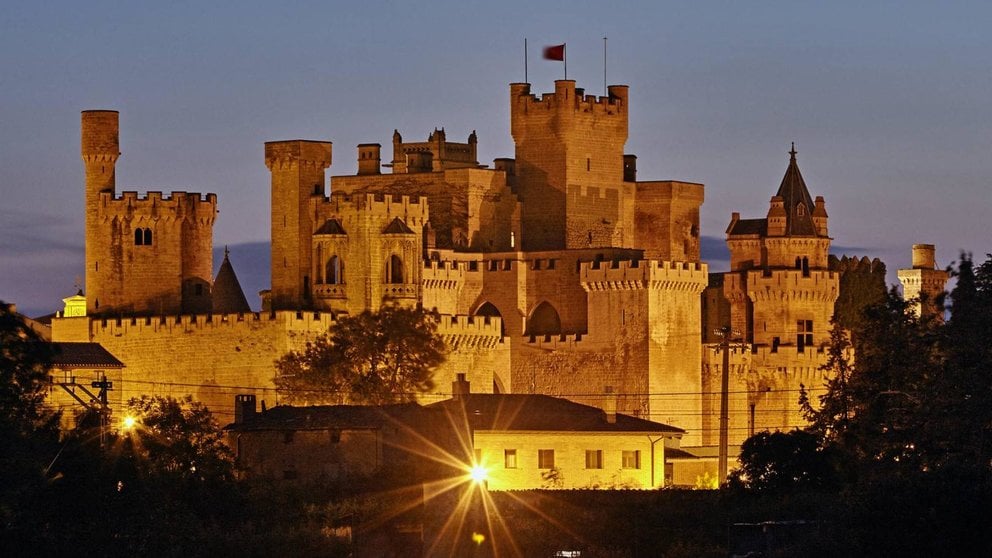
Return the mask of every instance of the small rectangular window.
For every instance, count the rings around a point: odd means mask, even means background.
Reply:
[[[586,450],[585,455],[585,469],[602,469],[603,467],[602,450]]]
[[[498,260],[491,260],[489,261],[489,265],[488,267],[489,271],[498,271],[498,267],[499,263]]]
[[[548,262],[547,269],[551,270],[555,269],[556,263],[556,259],[549,259]]]
[[[624,450],[622,453],[622,468],[627,469],[641,469],[640,458],[640,450]]]
[[[512,469],[517,468],[517,449],[506,449],[504,453],[504,464],[506,469]]]
[[[538,469],[553,469],[555,466],[555,453],[553,449],[540,449],[538,452]]]

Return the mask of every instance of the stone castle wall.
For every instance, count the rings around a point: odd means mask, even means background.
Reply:
[[[179,397],[189,394],[206,404],[222,422],[233,420],[234,394],[252,394],[271,405],[280,403],[274,388],[275,360],[290,351],[299,350],[334,324],[330,313],[278,311],[246,314],[147,317],[118,319],[59,318],[53,319],[53,341],[96,341],[125,364],[119,383],[115,383],[113,395],[120,402],[149,393]],[[438,324],[438,332],[449,347],[448,360],[435,373],[436,392],[424,396],[425,402],[446,398],[457,373],[466,373],[477,392],[491,392],[495,377],[504,382],[509,363],[508,349],[501,343],[499,321],[442,315]]]

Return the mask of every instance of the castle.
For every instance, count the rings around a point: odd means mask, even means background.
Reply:
[[[114,167],[119,154],[117,112],[85,111],[82,115],[82,154],[86,175],[86,316],[66,314],[52,321],[55,341],[97,341],[126,364],[122,398],[143,393],[192,394],[227,419],[233,418],[233,393],[251,393],[275,403],[273,360],[329,329],[337,316],[377,309],[384,304],[422,305],[439,313],[439,330],[452,352],[435,377],[437,386],[448,386],[462,373],[477,392],[549,394],[600,407],[608,399],[618,411],[686,429],[683,446],[717,444],[721,363],[711,331],[728,324],[741,331],[745,348],[735,349],[731,364],[731,443],[739,443],[752,431],[799,426],[798,385],[822,386],[825,335],[839,290],[837,273],[827,270],[827,216],[822,196],[812,200],[798,168],[795,150],[766,219],[741,219],[735,213],[727,230],[732,271],[711,276],[699,253],[702,183],[636,180],[636,156],[624,153],[629,121],[628,86],[610,86],[605,96],[588,95],[571,80],[558,80],[553,92],[535,96],[527,83],[510,84],[511,129],[516,157],[495,160],[491,167],[478,163],[475,132],[464,143],[448,142],[445,130],[434,130],[424,142],[404,142],[398,130],[392,137],[392,162],[383,165],[380,143],[357,145],[358,174],[323,179],[332,162],[332,142],[300,140],[266,142],[263,159],[271,174],[271,289],[262,293],[262,313],[249,313],[229,259],[211,282],[212,227],[218,211],[215,194],[116,192]],[[448,397],[440,390],[423,398],[426,403]]]

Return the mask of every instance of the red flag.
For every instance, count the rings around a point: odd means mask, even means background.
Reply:
[[[565,53],[565,44],[560,44],[562,45],[546,46],[543,51],[543,57],[548,60],[560,61],[564,61]]]

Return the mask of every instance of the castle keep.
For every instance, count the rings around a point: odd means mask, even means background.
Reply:
[[[554,395],[686,429],[683,447],[717,443],[721,362],[712,330],[728,325],[740,332],[742,347],[731,356],[730,443],[739,443],[755,430],[802,425],[797,401],[799,385],[817,388],[823,384],[823,348],[839,287],[838,274],[826,268],[830,243],[824,199],[811,197],[792,151],[784,178],[763,219],[742,219],[735,213],[727,230],[732,270],[711,276],[699,255],[699,209],[704,199],[702,183],[637,180],[636,156],[625,153],[630,111],[628,86],[610,86],[605,96],[588,95],[571,80],[558,80],[553,92],[535,96],[527,83],[509,85],[514,157],[479,164],[475,131],[462,143],[448,141],[445,129],[434,129],[423,142],[405,142],[398,130],[393,134],[391,159],[385,165],[380,143],[358,144],[356,175],[324,177],[332,162],[332,143],[312,140],[271,141],[264,145],[264,162],[271,174],[271,289],[262,292],[262,313],[248,312],[229,258],[215,281],[210,281],[212,233],[217,201],[213,194],[116,193],[114,165],[119,155],[117,112],[88,110],[82,114],[82,152],[86,173],[86,315],[58,317],[52,327],[56,341],[97,341],[125,363],[123,397],[149,392],[194,395],[230,418],[234,393],[249,393],[275,404],[273,361],[329,329],[337,317],[377,309],[386,304],[421,305],[440,314],[439,330],[452,352],[434,378],[440,390],[423,398],[426,403],[448,397],[444,390],[460,373],[480,392]],[[913,280],[929,292],[940,278],[923,254]]]

